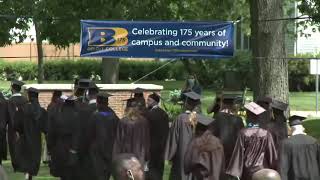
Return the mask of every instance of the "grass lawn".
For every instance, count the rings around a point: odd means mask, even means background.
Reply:
[[[290,92],[290,106],[291,110],[308,111],[315,111],[315,92]],[[184,86],[182,81],[173,82],[175,81],[168,82],[162,81],[142,81],[138,83],[145,84],[156,84],[164,86],[164,90],[162,93],[163,99],[168,99],[170,90],[179,89]],[[305,125],[307,133],[315,137],[320,140],[320,120],[309,120],[305,121]],[[203,93],[202,102],[202,107],[204,111],[202,112],[206,112],[206,108],[213,102],[215,94],[216,93],[212,90],[205,89]],[[9,176],[9,180],[22,180],[24,176],[20,173],[13,173],[10,162],[8,160],[3,164]],[[41,180],[57,180],[49,175],[49,171],[47,165],[42,165],[40,169],[39,176],[34,179]],[[10,82],[4,81],[0,81],[0,89],[8,89],[10,85]],[[166,164],[164,179],[168,179],[169,169],[170,169],[168,164]],[[47,83],[73,83],[70,81],[60,81],[58,82],[44,82]],[[248,92],[248,97],[252,98],[252,92]],[[132,83],[127,81],[122,81],[119,83]],[[26,83],[35,83],[35,81],[29,81]]]

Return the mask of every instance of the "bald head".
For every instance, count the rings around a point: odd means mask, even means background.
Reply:
[[[263,169],[253,174],[252,180],[281,180],[281,178],[278,172],[274,170],[270,169]]]
[[[140,163],[139,161],[134,155],[130,154],[121,154],[117,156],[114,162],[115,167],[114,172],[113,174],[116,180],[144,180],[144,177],[143,168]]]

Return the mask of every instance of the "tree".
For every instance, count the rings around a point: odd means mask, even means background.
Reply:
[[[255,80],[254,98],[268,96],[287,102],[288,102],[288,64],[285,53],[284,37],[284,30],[283,21],[267,21],[271,19],[278,19],[283,18],[283,0],[250,0],[251,29],[252,47]]]

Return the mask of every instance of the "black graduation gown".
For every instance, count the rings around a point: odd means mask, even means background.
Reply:
[[[7,159],[7,140],[6,136],[7,128],[7,123],[8,117],[7,119],[8,114],[7,105],[7,100],[5,100],[3,96],[1,97],[0,98],[0,165],[2,161]]]
[[[163,173],[164,169],[164,155],[166,143],[167,138],[169,130],[169,119],[168,115],[164,110],[157,106],[156,106],[148,111],[148,119],[150,126],[150,134],[151,140],[150,149],[150,153],[149,170],[148,179],[153,180],[162,180]]]
[[[282,142],[280,157],[280,173],[282,180],[320,180],[320,154],[319,145],[317,142],[317,140],[310,136],[302,134],[294,135],[287,139]]]
[[[27,99],[23,96],[19,95],[13,95],[8,101],[8,109],[7,107],[8,113],[7,119],[8,125],[8,143],[12,166],[14,170],[15,171],[19,171],[20,167],[21,155],[18,154],[17,149],[17,141],[18,137],[17,134],[18,130],[22,130],[23,129],[22,124],[24,117],[23,106],[27,103]],[[18,132],[21,133],[23,132]]]
[[[187,180],[191,178],[191,175],[187,175],[184,171],[184,159],[188,146],[191,141],[193,137],[193,129],[189,122],[189,114],[187,113],[181,113],[173,123],[172,126],[169,131],[166,147],[165,155],[165,159],[170,161],[172,162],[172,166],[169,179],[172,180]]]
[[[55,108],[51,113],[55,114],[49,114],[50,119],[48,129],[48,141],[47,143],[50,156],[51,154],[50,168],[50,172],[53,176],[60,177],[68,179],[80,179],[79,174],[81,173],[77,162],[79,157],[79,149],[81,129],[79,121],[79,115],[77,107],[74,105],[64,103],[64,104]],[[72,153],[72,150],[76,152],[78,153]]]
[[[125,117],[120,120],[117,126],[116,137],[114,144],[113,155],[113,157],[115,157],[119,154],[126,153],[133,154],[138,158],[142,165],[144,165],[147,160],[148,162],[150,155],[149,156],[150,150],[150,131],[148,122],[143,116],[139,116],[138,119],[129,119],[129,117]]]
[[[235,177],[239,177],[242,180],[251,180],[253,174],[258,171],[265,168],[276,169],[276,165],[278,158],[274,142],[271,133],[261,128],[246,128],[241,130],[238,137],[235,148],[229,163],[226,173]]]
[[[236,141],[239,133],[242,128],[244,128],[244,125],[242,120],[241,117],[234,115],[222,112],[217,113],[214,118],[215,120],[213,123],[213,134],[220,139],[222,143],[224,148],[225,160],[226,164],[228,164],[233,152]]]
[[[192,180],[221,180],[224,173],[224,153],[223,146],[218,138],[212,135],[211,131],[207,131],[199,137],[194,138],[189,146],[185,156],[184,168],[186,173],[192,173]]]
[[[28,173],[33,176],[37,175],[39,170],[41,158],[41,148],[42,150],[41,133],[44,130],[43,123],[45,120],[45,110],[39,106],[41,105],[37,101],[33,101],[28,103],[24,106],[24,117],[23,121],[19,127],[18,131],[20,136],[16,142],[16,148],[17,156],[19,160],[19,166],[17,169],[17,171]]]
[[[95,112],[92,116],[90,122],[90,139],[91,143],[89,152],[93,163],[93,168],[95,171],[94,177],[89,179],[93,179],[102,180],[109,179],[111,173],[112,167],[112,160],[113,146],[116,134],[117,124],[120,119],[111,112],[106,109],[99,112]]]
[[[278,151],[281,144],[281,143],[284,139],[288,138],[288,131],[287,127],[286,118],[283,113],[281,114],[274,113],[274,119],[271,120],[267,126],[266,130],[267,129],[270,133],[271,131],[272,137],[273,135],[274,142],[277,148]]]

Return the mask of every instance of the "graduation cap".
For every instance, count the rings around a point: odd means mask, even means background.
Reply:
[[[142,88],[137,87],[139,88],[135,88],[133,91],[133,93],[137,94],[141,94],[146,90]]]
[[[257,99],[258,104],[259,102],[268,103],[268,104],[272,103],[273,99],[271,97],[265,96],[266,97],[261,97]]]
[[[89,79],[80,79],[78,82],[77,88],[89,88],[91,83],[93,82]]]
[[[199,101],[201,98],[202,97],[198,94],[192,91],[189,92],[184,93],[184,95],[188,98],[186,99],[190,99],[194,101]]]
[[[294,115],[290,117],[289,118],[289,125],[292,126],[301,125],[303,120],[307,119],[305,118],[307,117],[297,116],[299,115]]]
[[[39,92],[39,90],[35,88],[31,87],[27,89],[27,92],[30,93],[34,93],[38,94]]]
[[[274,100],[271,104],[271,107],[275,109],[281,110],[282,111],[286,111],[288,107],[288,104],[285,103],[278,100]]]
[[[222,99],[223,99],[223,103],[228,104],[232,104],[240,102],[242,102],[243,98],[242,99],[242,95],[236,94],[223,94]]]
[[[160,97],[157,93],[153,93],[149,95],[149,99],[150,98],[157,102],[158,104],[160,101]]]
[[[245,109],[246,109],[252,113],[256,115],[260,115],[262,113],[266,111],[266,110],[254,102],[250,102],[250,103],[244,105]]]
[[[12,83],[10,84],[15,85],[21,87],[22,86],[26,83],[23,82],[18,80],[14,80],[10,82]]]
[[[197,117],[197,122],[201,124],[201,125],[208,126],[215,120],[213,118],[207,117],[203,115],[198,114]]]

